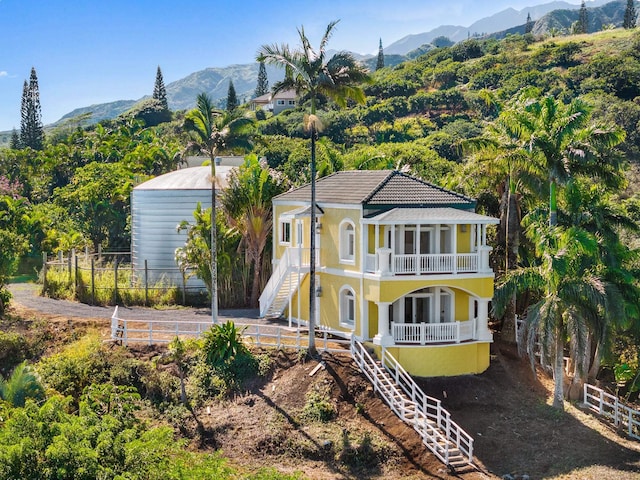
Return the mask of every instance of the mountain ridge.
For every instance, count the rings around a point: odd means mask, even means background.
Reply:
[[[408,54],[430,43],[439,36],[445,36],[454,41],[461,41],[473,34],[500,38],[510,33],[521,33],[529,13],[536,22],[534,33],[539,34],[572,19],[579,5],[558,0],[517,10],[510,7],[490,16],[477,20],[468,27],[452,25],[441,25],[427,32],[408,35],[384,48],[385,58],[387,66],[396,64],[408,58]],[[209,67],[192,73],[166,86],[169,107],[173,110],[193,109],[198,94],[205,90],[221,108],[227,95],[229,80],[233,81],[238,97],[242,101],[247,101],[253,96],[258,70],[258,63],[235,64],[224,67]],[[114,118],[130,109],[136,103],[150,97],[148,95],[136,100],[119,100],[77,108],[66,114],[47,128],[73,122],[75,118],[82,116],[82,124],[91,124],[102,120]],[[270,85],[282,78],[282,70],[273,66],[267,66],[267,74]],[[353,54],[355,57],[367,64],[372,71],[375,67],[376,55]],[[550,17],[552,21],[539,21],[555,11],[569,11],[562,19]],[[594,0],[588,3],[589,9],[595,11],[597,7],[611,3],[606,0]],[[594,22],[594,29],[598,22],[591,14],[590,24]],[[6,135],[11,132],[1,132]],[[610,15],[606,18],[614,18]]]

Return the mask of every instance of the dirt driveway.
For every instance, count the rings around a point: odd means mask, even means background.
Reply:
[[[71,301],[53,299],[39,296],[38,293],[40,286],[32,283],[16,283],[8,285],[13,297],[12,301],[28,309],[52,315],[81,318],[110,319],[114,311],[114,307],[93,306]],[[187,307],[160,309],[141,307],[129,307],[119,306],[118,316],[129,320],[174,320],[178,318],[184,321],[206,321],[211,315],[211,310],[207,308],[195,308]],[[234,310],[221,310],[219,316],[221,320],[232,320],[238,323],[263,323],[268,322],[258,317],[259,313],[257,309],[236,309]]]

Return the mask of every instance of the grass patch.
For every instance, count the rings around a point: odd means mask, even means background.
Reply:
[[[93,275],[90,270],[80,269],[76,272],[63,267],[54,267],[47,269],[46,278],[42,279],[43,287],[42,294],[52,298],[79,301],[85,303],[106,306],[121,304],[129,306],[136,305],[174,305],[182,302],[182,292],[179,287],[166,279],[162,278],[150,284],[145,288],[144,279],[136,276],[132,270],[123,266],[117,270],[117,280],[114,266],[107,265],[103,268],[95,269]]]

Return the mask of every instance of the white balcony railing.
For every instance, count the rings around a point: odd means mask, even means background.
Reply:
[[[383,275],[404,275],[409,274],[416,275],[446,273],[458,274],[462,273],[489,272],[488,256],[485,252],[471,253],[417,254],[394,254],[388,249],[379,249],[376,254],[366,253],[365,270],[369,273],[377,273]]]
[[[396,344],[416,344],[423,345],[433,343],[459,343],[462,341],[473,340],[476,327],[476,319],[462,322],[435,323],[437,324],[421,323],[415,324],[393,323],[392,330],[393,339]]]

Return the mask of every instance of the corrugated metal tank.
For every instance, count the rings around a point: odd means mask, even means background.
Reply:
[[[184,220],[194,224],[193,212],[200,201],[203,209],[211,207],[211,166],[182,169],[159,176],[137,186],[133,189],[131,200],[132,222],[132,265],[138,272],[144,269],[146,259],[150,282],[163,277],[180,286],[182,281],[175,259],[175,250],[185,245],[186,231],[178,232],[176,227]],[[227,175],[233,167],[227,166],[216,166],[216,183],[219,188],[225,188]],[[187,285],[191,287],[204,287],[203,282],[192,276]]]

